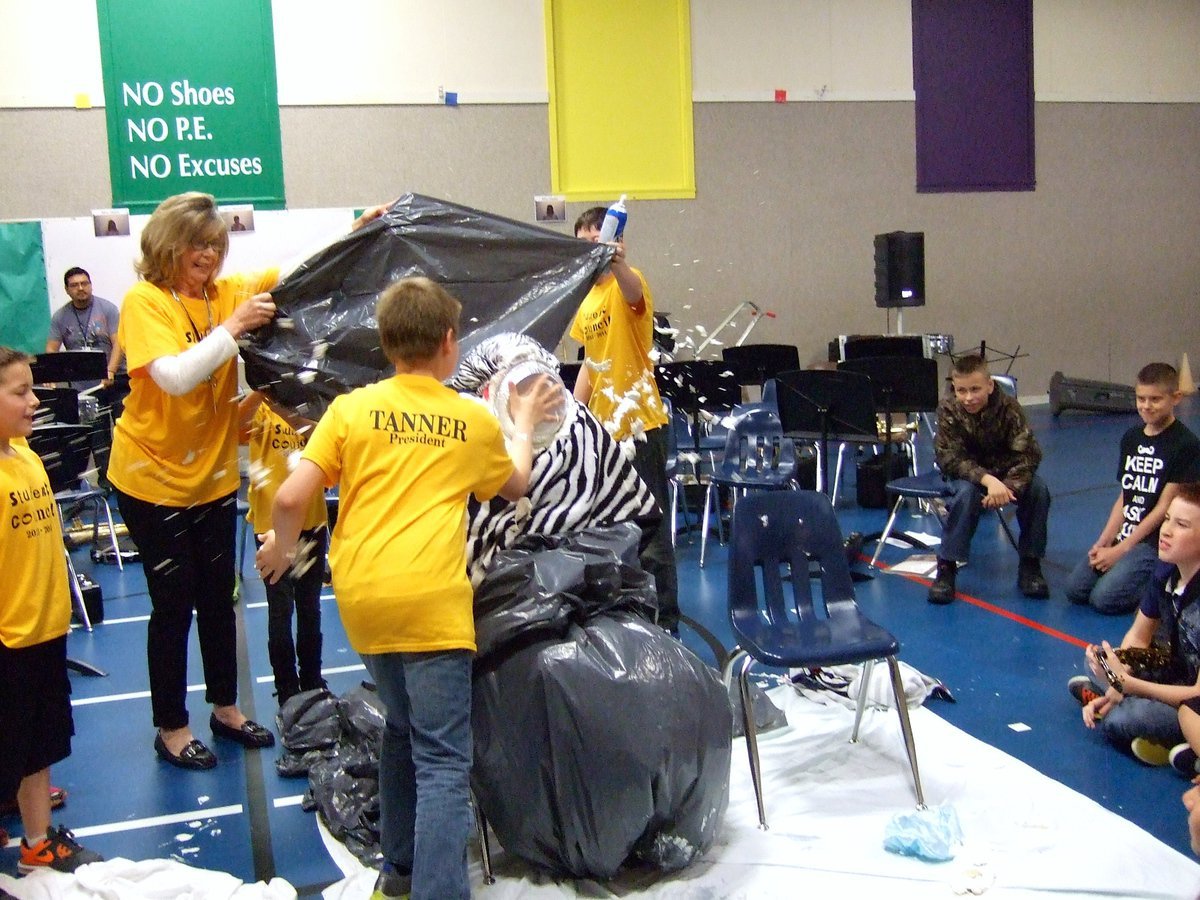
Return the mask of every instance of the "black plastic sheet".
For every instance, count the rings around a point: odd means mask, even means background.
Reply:
[[[242,350],[248,383],[311,419],[318,419],[335,396],[377,381],[394,371],[380,348],[374,312],[378,293],[399,278],[421,274],[444,285],[463,305],[460,351],[464,354],[485,338],[505,331],[525,333],[546,347],[556,347],[596,276],[612,257],[612,248],[445,201],[409,193],[395,202],[383,216],[330,245],[289,274],[272,293],[279,311],[275,321],[259,330]]]
[[[717,673],[646,617],[653,615],[654,595],[650,577],[623,559],[636,556],[636,527],[583,532],[559,541],[541,539],[531,548],[501,552],[477,594],[477,633],[481,638],[474,685],[472,720],[475,754],[471,786],[503,849],[561,875],[607,879],[635,860],[666,871],[683,868],[706,851],[716,838],[727,806],[732,727],[730,703]]]

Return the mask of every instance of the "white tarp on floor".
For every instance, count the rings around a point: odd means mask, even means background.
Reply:
[[[912,713],[926,798],[930,805],[951,804],[961,823],[966,843],[953,861],[935,864],[890,854],[881,848],[886,826],[895,814],[912,812],[915,802],[896,715],[889,710],[868,711],[860,744],[848,744],[853,712],[837,701],[803,696],[786,687],[771,691],[771,699],[785,711],[791,726],[760,737],[770,831],[760,831],[743,741],[734,746],[730,804],[721,838],[702,861],[673,876],[633,871],[604,886],[590,882],[555,882],[494,847],[495,884],[484,887],[477,853],[472,862],[472,893],[482,900],[547,900],[564,896],[719,900],[810,897],[937,898],[973,891],[1000,898],[1054,897],[1195,898],[1200,894],[1200,865],[1085,797],[953,727],[923,708]],[[22,881],[0,876],[0,886],[20,898],[281,898],[291,896],[290,886],[279,878],[270,885],[245,885],[230,876],[199,871],[171,861],[113,862],[91,866],[77,878],[47,873]],[[375,876],[326,835],[326,844],[347,877],[324,892],[325,900],[358,900],[369,895]],[[1162,812],[1186,829],[1183,806],[1171,803]]]
[[[889,710],[868,711],[860,744],[848,744],[853,712],[837,702],[814,700],[787,687],[771,690],[771,699],[786,711],[790,727],[760,736],[769,831],[760,831],[743,740],[735,743],[731,776],[731,798],[722,836],[704,859],[682,872],[667,876],[631,872],[608,884],[552,881],[492,845],[496,884],[484,887],[477,854],[472,850],[472,894],[482,900],[538,900],[568,896],[711,900],[740,898],[851,897],[925,898],[951,897],[970,888],[998,898],[1034,897],[1053,893],[1056,897],[1195,898],[1200,894],[1200,865],[1123,819],[1006,754],[963,733],[924,708],[913,711],[913,723],[927,803],[952,805],[961,823],[966,842],[954,860],[935,864],[892,854],[881,849],[886,826],[895,814],[914,811],[915,799],[896,714]],[[326,840],[347,878],[323,892],[326,900],[356,900],[369,895],[376,873],[362,868],[338,843]],[[1162,811],[1186,830],[1186,812],[1174,803]]]

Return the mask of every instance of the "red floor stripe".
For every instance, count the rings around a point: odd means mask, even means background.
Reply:
[[[984,600],[959,592],[956,597],[989,612],[1002,616],[1046,635],[1063,641],[1079,648],[1086,648],[1090,643],[1055,629]],[[902,577],[927,587],[932,584],[932,581],[909,573],[897,573]],[[890,566],[881,566],[881,571],[886,571]],[[869,558],[863,557],[868,562]]]

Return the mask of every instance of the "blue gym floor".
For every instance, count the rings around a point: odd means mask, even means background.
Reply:
[[[1046,455],[1040,471],[1054,493],[1045,573],[1053,590],[1050,601],[1025,600],[1015,588],[1016,557],[993,516],[983,518],[969,563],[958,575],[959,600],[944,608],[926,603],[926,580],[884,573],[856,586],[863,611],[900,637],[902,659],[945,683],[958,702],[930,700],[927,707],[954,725],[1093,799],[1184,853],[1189,853],[1185,814],[1178,800],[1187,784],[1169,768],[1151,769],[1114,750],[1082,726],[1078,706],[1066,692],[1066,679],[1081,671],[1082,644],[1106,638],[1117,644],[1131,619],[1107,617],[1066,603],[1060,589],[1069,569],[1096,537],[1115,496],[1115,462],[1118,437],[1137,417],[1066,412],[1056,420],[1043,405],[1027,408]],[[249,752],[210,738],[196,638],[189,656],[193,727],[221,758],[215,771],[192,773],[171,768],[154,757],[145,664],[145,635],[149,604],[141,566],[93,565],[84,549],[75,553],[76,564],[103,586],[105,621],[91,633],[76,628],[69,641],[69,655],[105,669],[107,678],[73,676],[76,731],[73,756],[54,768],[52,782],[69,790],[69,804],[55,816],[87,845],[109,857],[173,857],[195,866],[226,871],[250,882],[280,875],[309,897],[341,876],[321,845],[314,816],[298,808],[307,782],[280,778],[273,768],[277,751]],[[249,563],[240,606],[241,706],[250,717],[273,724],[275,708],[266,645],[266,610],[262,586]],[[726,549],[712,540],[704,570],[699,567],[699,543],[681,532],[678,549],[681,608],[728,646],[732,643],[725,610]],[[330,688],[339,694],[356,685],[366,674],[346,641],[333,600],[325,593],[324,662]],[[879,531],[886,512],[856,508],[852,471],[837,508],[843,531]],[[1182,418],[1194,430],[1200,429],[1195,399],[1181,407]],[[707,660],[712,651],[686,627],[683,640]],[[904,519],[898,525],[911,530],[936,532],[936,522]],[[17,852],[0,850],[0,871],[15,873]],[[896,563],[911,551],[887,546],[880,562]],[[0,826],[19,834],[19,820],[10,816]]]

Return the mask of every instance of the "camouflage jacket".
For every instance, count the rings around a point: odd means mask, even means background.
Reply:
[[[986,407],[977,414],[967,413],[953,396],[944,397],[938,408],[938,428],[933,444],[938,465],[946,479],[962,479],[978,484],[986,473],[1001,479],[1015,493],[1020,493],[1027,487],[1042,458],[1041,449],[1018,402],[997,388],[993,390]]]

